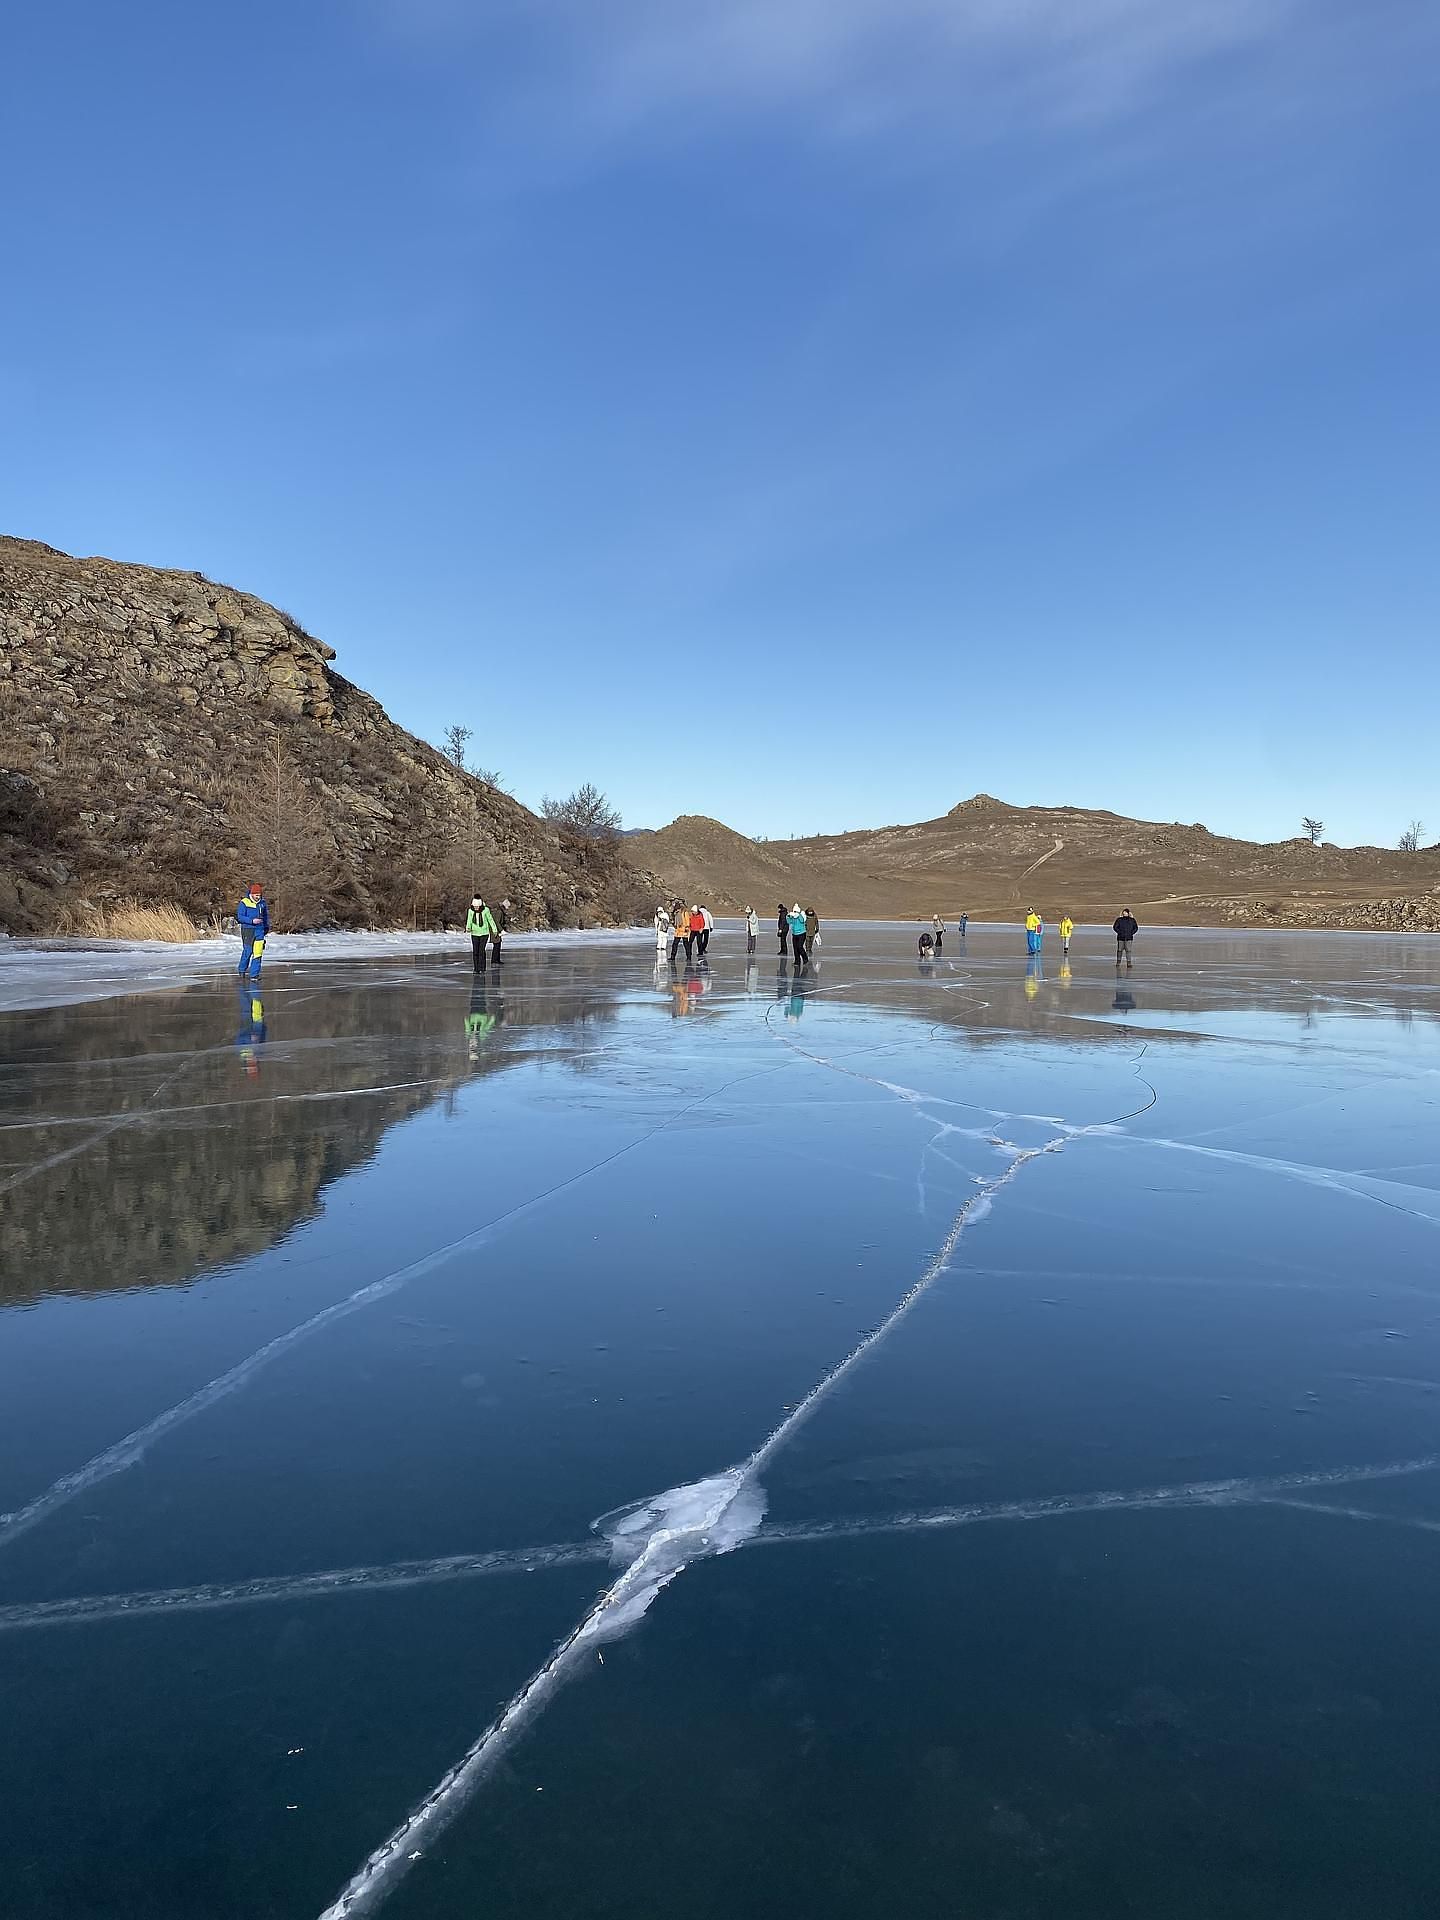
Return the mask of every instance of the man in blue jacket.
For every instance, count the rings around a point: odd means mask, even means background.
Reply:
[[[236,914],[242,945],[240,962],[237,972],[239,976],[258,980],[260,976],[264,945],[269,928],[268,908],[265,900],[263,887],[257,883],[252,885],[237,905]]]

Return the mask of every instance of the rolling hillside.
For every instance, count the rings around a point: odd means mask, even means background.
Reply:
[[[632,836],[626,844],[636,860],[674,877],[689,895],[730,911],[750,903],[767,916],[781,899],[812,902],[824,917],[917,919],[938,911],[952,918],[963,909],[981,919],[1015,919],[1033,903],[1050,919],[1068,910],[1076,920],[1108,922],[1126,904],[1143,922],[1167,924],[1268,924],[1440,928],[1440,848],[1415,853],[1311,844],[1302,838],[1265,845],[1213,835],[1201,824],[1143,822],[1108,812],[1067,807],[1016,807],[982,794],[927,822],[790,841],[754,842],[703,816],[683,816],[662,830]]]

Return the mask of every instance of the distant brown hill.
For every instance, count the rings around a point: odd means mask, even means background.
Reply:
[[[1263,845],[1212,834],[1201,824],[1143,822],[1104,811],[1067,807],[1017,807],[981,793],[940,818],[914,824],[779,842],[753,842],[708,817],[683,816],[659,831],[634,835],[626,842],[632,857],[673,877],[688,896],[731,911],[748,904],[771,915],[780,899],[813,903],[823,917],[917,919],[938,912],[952,919],[963,909],[976,918],[1017,919],[1033,904],[1051,920],[1068,911],[1077,921],[1108,923],[1124,904],[1147,924],[1273,924],[1440,929],[1440,847],[1412,853],[1311,844],[1304,838]]]
[[[0,931],[105,931],[93,917],[120,901],[173,905],[200,919],[229,909],[251,878],[265,882],[279,926],[437,924],[461,915],[473,887],[513,900],[516,925],[586,926],[651,916],[660,882],[635,868],[633,850],[559,830],[396,725],[375,700],[331,669],[334,652],[276,606],[199,574],[69,556],[37,542],[0,537]]]

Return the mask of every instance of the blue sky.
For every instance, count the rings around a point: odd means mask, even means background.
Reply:
[[[772,836],[928,817],[981,788],[1016,802],[1088,804],[1277,839],[1317,812],[1336,839],[1391,842],[1415,813],[1440,832],[1435,723],[1440,622],[1438,15],[1415,0],[635,0],[260,0],[246,8],[24,0],[7,25],[5,298],[0,303],[0,527],[74,551],[201,569],[285,605],[338,649],[337,667],[427,738],[459,718],[525,801],[595,779],[637,826],[696,811]]]

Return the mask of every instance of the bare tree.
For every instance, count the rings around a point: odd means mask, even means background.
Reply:
[[[489,769],[473,764],[469,769],[473,777],[497,791],[510,792],[509,784],[505,780],[499,770]]]
[[[247,878],[259,881],[266,889],[272,921],[278,932],[314,927],[330,908],[332,896],[343,877],[343,863],[322,804],[282,741],[277,738],[265,746],[253,773],[233,793],[227,809],[240,824],[239,849]]]
[[[593,784],[587,782],[563,800],[553,800],[547,795],[542,798],[541,809],[543,815],[557,830],[562,845],[577,865],[591,873],[604,885],[612,884],[623,869],[620,814]]]
[[[466,749],[473,735],[472,729],[454,722],[443,730],[443,753],[459,771],[466,772]]]
[[[1302,829],[1312,845],[1318,844],[1324,831],[1324,822],[1319,819],[1306,816],[1302,820]]]
[[[1420,850],[1425,830],[1424,823],[1417,818],[1412,820],[1399,838],[1398,845],[1400,850],[1412,853]]]
[[[553,800],[547,795],[542,797],[541,811],[545,819],[583,839],[608,842],[618,839],[622,824],[621,814],[592,783],[587,782],[563,800]]]

